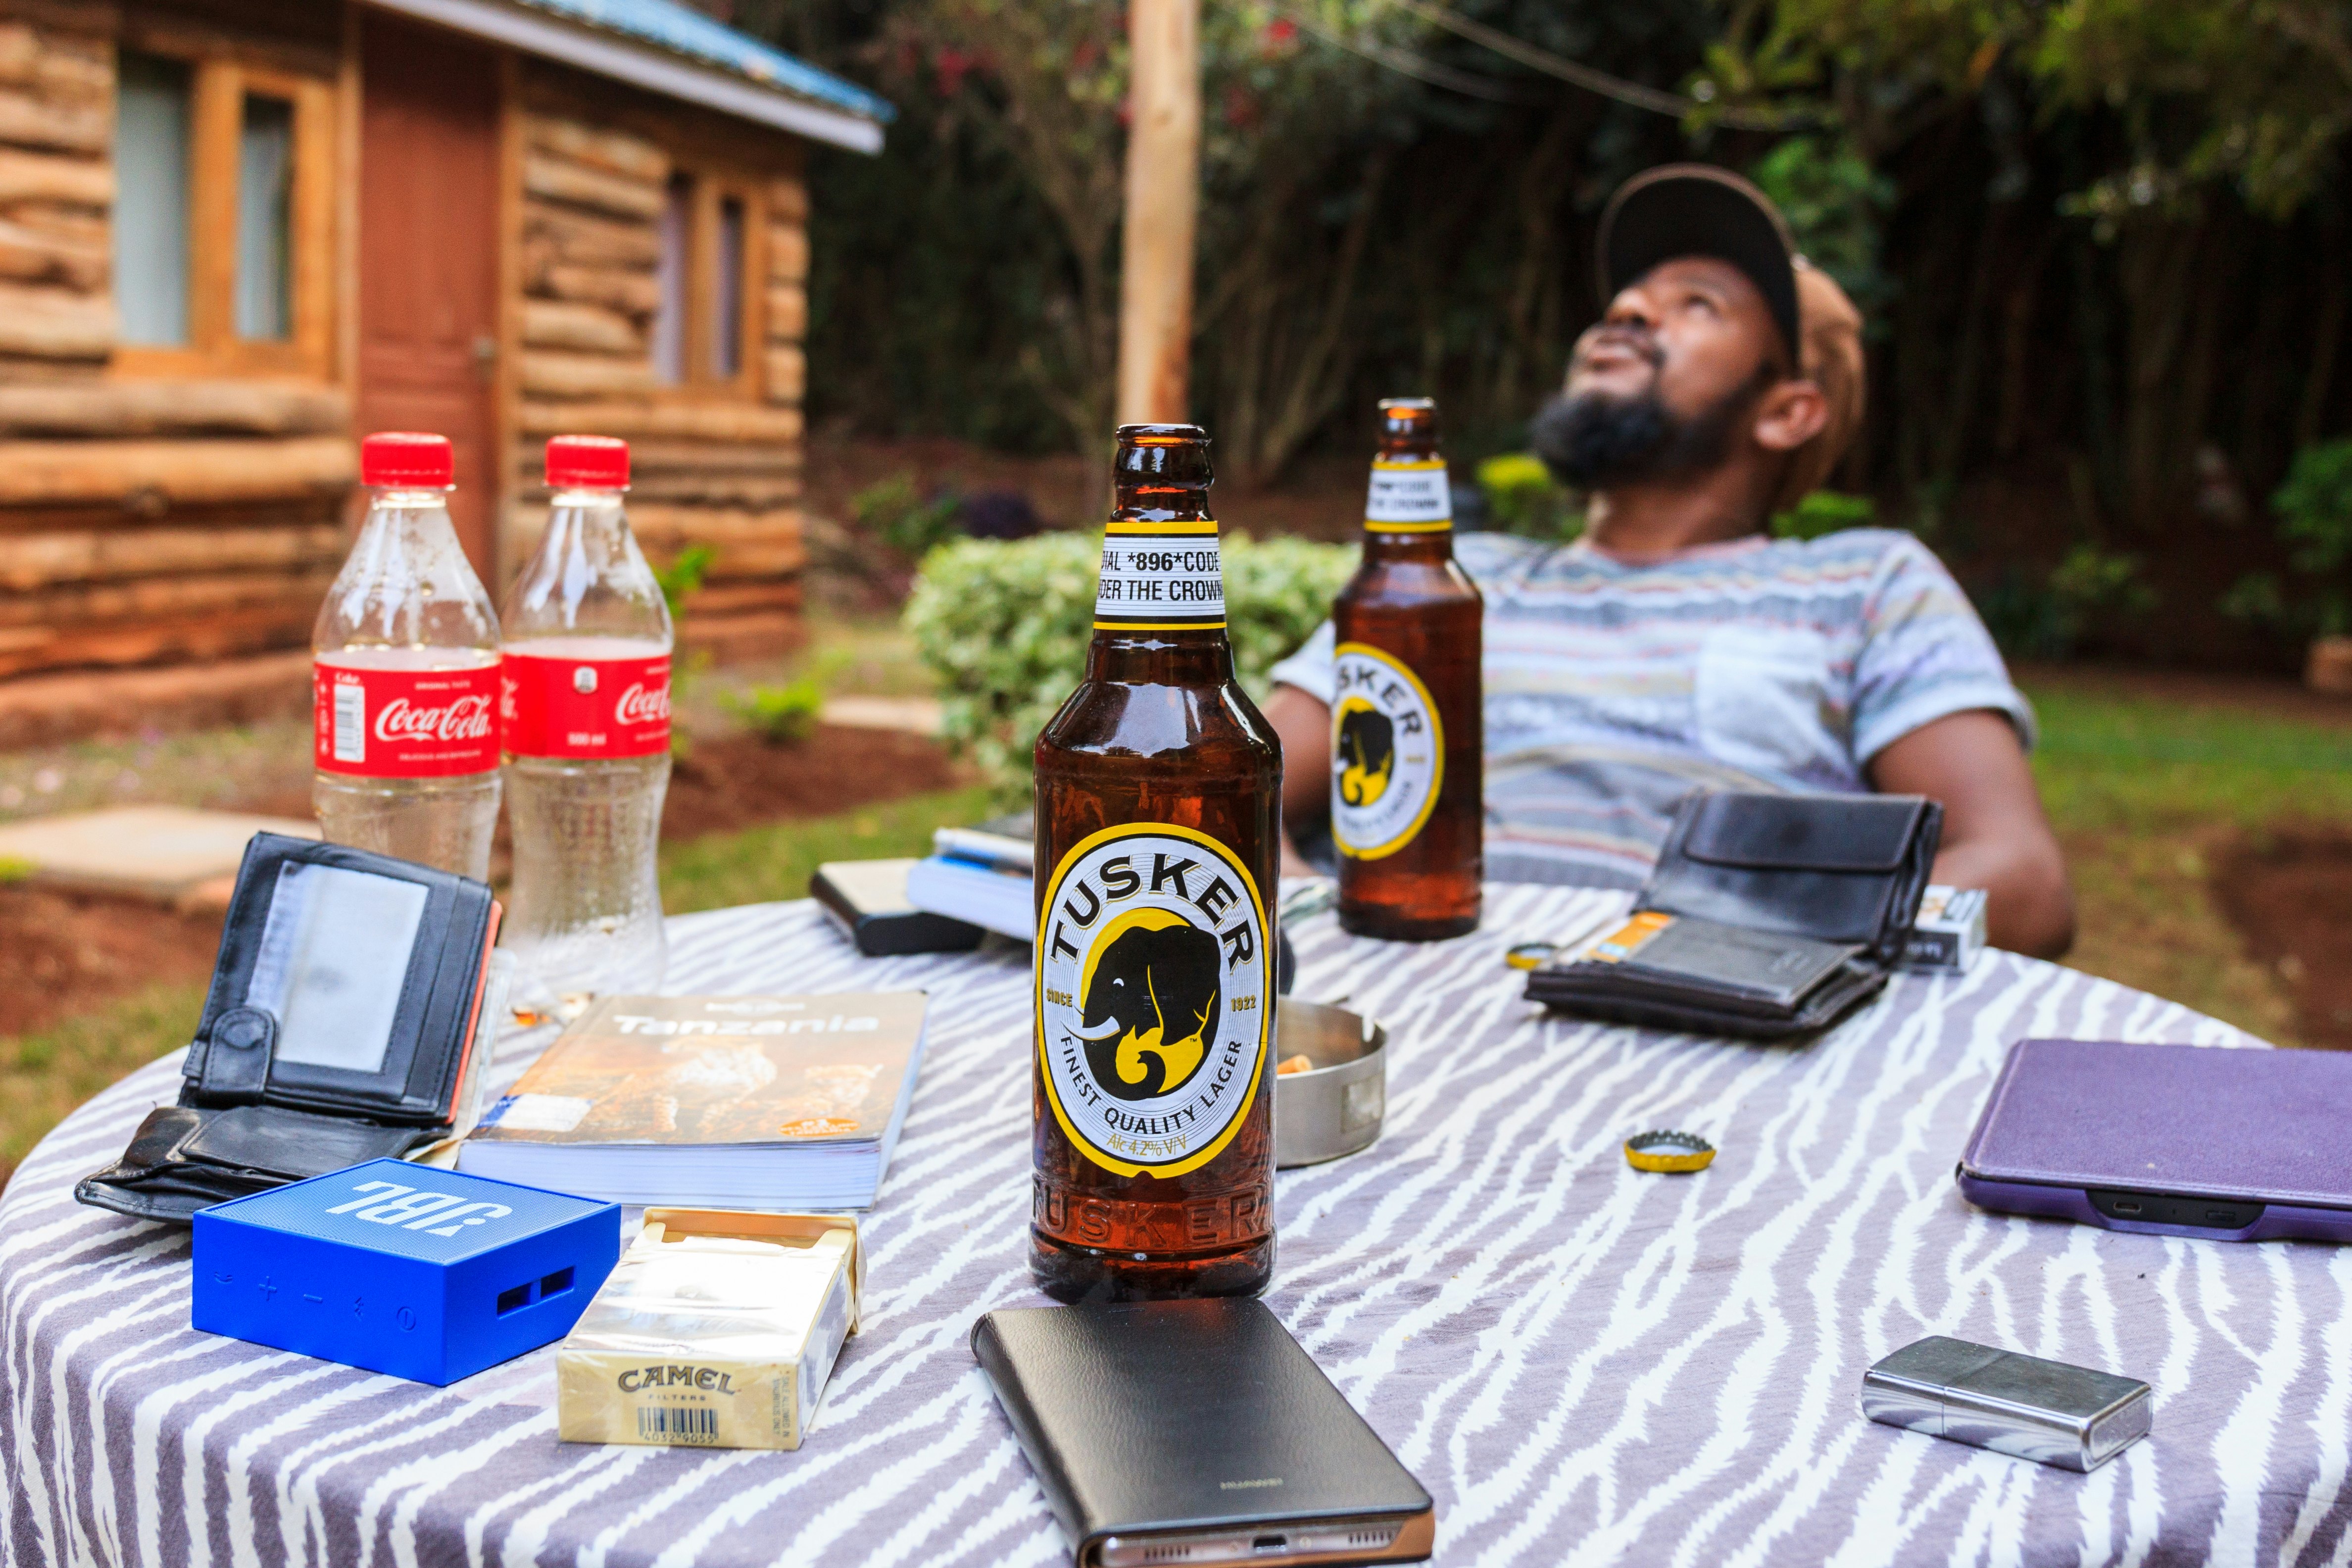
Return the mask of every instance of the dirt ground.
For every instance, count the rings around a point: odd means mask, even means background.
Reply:
[[[2292,832],[2276,835],[2267,845],[2242,844],[2224,858],[2213,881],[2217,901],[2245,941],[2249,953],[2271,963],[2294,997],[2302,1040],[2311,1046],[2352,1050],[2352,840],[2334,832]]]
[[[213,965],[220,931],[219,912],[182,912],[131,900],[63,892],[26,885],[0,885],[0,1037],[35,1031],[161,983],[202,982]],[[672,842],[755,826],[830,815],[852,806],[955,786],[965,778],[935,740],[885,731],[822,726],[809,741],[776,747],[745,732],[698,741],[675,766],[664,813],[664,837]],[[260,788],[218,804],[224,808],[309,817],[308,773],[286,776],[256,774]]]

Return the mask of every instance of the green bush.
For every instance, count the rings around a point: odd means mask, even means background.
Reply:
[[[727,706],[770,745],[789,745],[807,739],[815,730],[824,703],[824,690],[816,679],[804,677],[780,687],[754,686],[743,694],[727,693],[724,700]]]
[[[1774,514],[1769,530],[1775,537],[1808,541],[1849,529],[1870,526],[1875,520],[1874,502],[1869,498],[1818,489],[1805,495],[1791,510]]]
[[[942,690],[945,733],[951,742],[1008,790],[1025,782],[1034,737],[1079,680],[1091,632],[1101,536],[1058,532],[1014,542],[961,540],[944,544],[927,556],[905,611],[904,622]],[[1238,675],[1252,694],[1264,695],[1270,666],[1295,649],[1328,615],[1331,602],[1356,567],[1357,548],[1286,538],[1262,542],[1236,534],[1223,538],[1223,557],[1229,626]]]
[[[1582,531],[1582,517],[1572,510],[1570,494],[1559,485],[1542,460],[1531,453],[1507,453],[1487,458],[1477,465],[1474,475],[1488,507],[1491,525],[1497,531],[1543,540],[1571,540]]]
[[[2280,538],[2290,546],[2292,568],[2300,575],[2322,580],[2316,599],[2299,618],[2310,623],[2320,635],[2340,635],[2352,627],[2352,611],[2344,590],[2344,569],[2352,557],[2352,439],[2337,439],[2305,447],[2296,453],[2287,477],[2272,499],[2271,507],[2279,521]]]
[[[925,500],[910,472],[899,472],[858,492],[849,502],[858,526],[916,562],[955,532],[955,520],[961,500],[951,492]]]

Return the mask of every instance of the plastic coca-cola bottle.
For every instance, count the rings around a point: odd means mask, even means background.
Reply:
[[[546,480],[554,496],[547,531],[504,604],[504,709],[513,847],[513,878],[504,930],[520,963],[519,995],[567,1012],[585,996],[653,990],[667,961],[656,865],[660,820],[669,774],[671,621],[660,587],[631,532],[621,503],[630,468],[626,443],[607,437],[558,437],[546,448]]]
[[[485,879],[500,792],[499,767],[499,626],[491,601],[463,553],[446,504],[454,472],[450,443],[439,435],[381,432],[362,442],[361,479],[374,494],[352,550],[330,589],[314,627],[314,805],[325,838]]]

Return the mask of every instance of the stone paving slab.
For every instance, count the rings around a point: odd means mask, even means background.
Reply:
[[[30,879],[47,886],[132,896],[167,903],[210,902],[201,894],[234,877],[249,837],[261,830],[315,839],[320,835],[316,822],[166,805],[135,805],[25,819],[0,826],[0,864],[17,863],[30,867]]]

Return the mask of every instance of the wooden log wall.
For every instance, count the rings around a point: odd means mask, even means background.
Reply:
[[[662,216],[675,156],[656,124],[601,112],[552,88],[529,97],[521,130],[520,400],[513,461],[516,503],[505,548],[509,560],[521,560],[544,526],[543,445],[551,434],[598,433],[629,439],[633,453],[632,525],[657,565],[698,542],[714,551],[702,590],[687,602],[680,640],[725,658],[772,654],[802,638],[802,513],[807,200],[795,143],[738,127],[730,141],[753,164],[766,232],[749,237],[747,255],[765,275],[744,279],[761,326],[761,343],[740,389],[661,386],[652,357]]]
[[[110,258],[115,8],[108,5],[13,6],[0,0],[0,745],[47,738],[55,727],[24,714],[72,712],[68,731],[110,712],[120,728],[169,717],[136,711],[134,692],[67,692],[60,674],[193,660],[216,661],[221,690],[299,698],[300,672],[280,651],[302,646],[342,550],[340,508],[355,475],[349,397],[332,385],[239,381],[134,382],[117,378],[109,363],[117,347]],[[174,701],[198,702],[205,681],[177,680]]]

